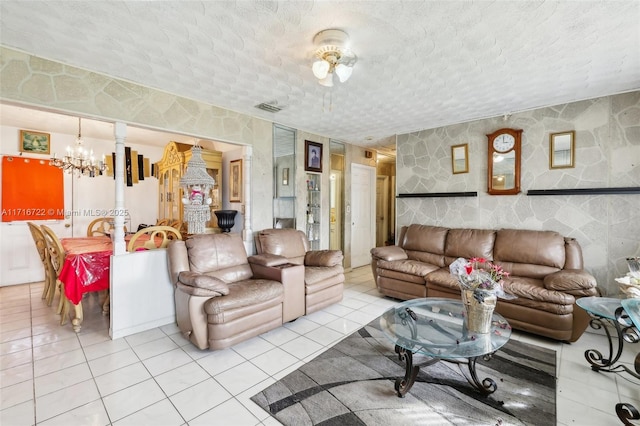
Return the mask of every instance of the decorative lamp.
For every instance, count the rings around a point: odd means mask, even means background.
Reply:
[[[205,233],[205,225],[211,218],[211,212],[209,206],[213,203],[209,193],[215,184],[215,180],[206,172],[206,166],[201,153],[202,148],[197,145],[191,148],[192,156],[186,166],[186,171],[180,180],[180,185],[183,190],[184,217],[188,225],[188,234],[200,234]]]
[[[319,84],[328,87],[333,87],[333,74],[337,75],[341,83],[347,81],[350,77],[357,59],[356,55],[352,52],[348,46],[349,38],[348,34],[343,31],[336,29],[327,29],[316,34],[313,41],[317,48],[314,54],[316,58],[312,66],[312,70],[315,77],[319,80]]]

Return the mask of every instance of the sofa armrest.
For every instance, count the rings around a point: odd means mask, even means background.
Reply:
[[[272,254],[266,253],[262,253],[264,254],[255,255],[248,257],[248,261],[250,265],[275,266],[282,265],[287,263],[290,261],[286,257],[279,255]]]
[[[297,265],[290,263],[286,263],[281,265],[271,266],[262,265],[257,263],[250,263],[255,278],[273,280],[282,283],[284,292],[283,307],[283,322],[289,322],[305,314],[306,305],[305,304],[305,269],[303,265]]]
[[[391,246],[377,247],[372,249],[371,252],[372,256],[376,258],[388,261],[403,260],[408,259],[407,253],[401,247],[393,245],[395,246]]]
[[[179,289],[193,295],[208,296],[221,296],[229,294],[229,288],[225,282],[217,278],[188,271],[183,271],[178,274],[178,280],[177,285]],[[195,295],[194,292],[200,293]]]
[[[190,270],[187,248],[184,241],[180,240],[176,240],[169,243],[167,247],[167,260],[170,278],[173,285],[177,285],[179,273]]]
[[[595,278],[590,274],[583,270],[579,269],[565,269],[548,275],[545,277],[543,282],[546,289],[564,292],[579,295],[584,295],[586,290],[588,293],[595,292],[595,288],[597,285]]]
[[[341,250],[315,250],[306,252],[304,262],[304,266],[312,266],[327,267],[339,265],[342,265],[343,258],[343,254]]]

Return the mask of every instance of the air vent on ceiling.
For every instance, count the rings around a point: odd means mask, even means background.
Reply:
[[[275,113],[281,111],[282,108],[277,106],[277,104],[273,103],[262,103],[255,106],[257,108],[268,112]]]

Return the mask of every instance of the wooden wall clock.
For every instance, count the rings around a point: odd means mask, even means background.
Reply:
[[[504,128],[487,135],[488,139],[488,193],[492,195],[514,195],[520,192],[521,150],[521,137],[523,130],[519,129]]]

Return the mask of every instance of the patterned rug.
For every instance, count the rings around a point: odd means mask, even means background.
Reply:
[[[284,425],[298,426],[305,425],[385,425],[556,425],[555,383],[555,351],[511,340],[488,361],[478,361],[477,370],[479,379],[490,378],[497,382],[498,389],[485,398],[469,384],[456,364],[441,362],[422,368],[414,385],[404,398],[399,398],[394,389],[395,379],[404,376],[404,362],[399,360],[393,345],[380,331],[379,319],[376,319],[303,366],[251,398]],[[414,355],[414,363],[419,363],[421,358]]]

